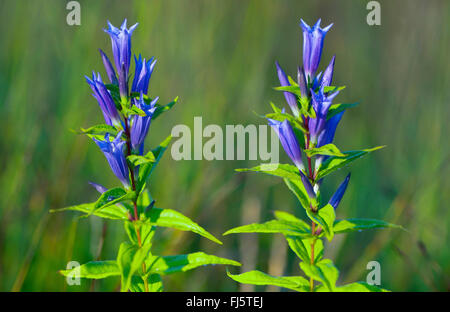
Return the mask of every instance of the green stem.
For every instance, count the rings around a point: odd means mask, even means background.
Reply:
[[[136,224],[136,222],[139,218],[138,214],[137,201],[137,195],[133,202],[134,212],[134,216],[133,221],[138,242],[139,247],[142,247],[142,242],[139,228]],[[125,131],[127,139],[126,141],[127,149],[127,156],[131,155],[131,137],[129,125],[128,120],[124,115],[125,125]],[[136,187],[134,173],[134,169],[128,163],[130,174],[132,189],[136,193]],[[147,278],[143,278],[145,292],[148,292],[149,290]],[[146,273],[146,266],[144,261],[142,267],[144,277]]]

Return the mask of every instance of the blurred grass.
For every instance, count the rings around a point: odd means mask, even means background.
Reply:
[[[345,235],[337,239],[327,252],[341,270],[340,283],[365,278],[367,261],[376,260],[381,263],[383,287],[398,291],[450,290],[449,211],[449,151],[448,136],[450,65],[448,61],[450,6],[447,1],[382,1],[382,26],[370,28],[366,23],[365,1],[208,1],[80,1],[82,10],[81,26],[67,26],[65,1],[19,1],[5,0],[0,2],[1,35],[0,40],[0,218],[0,291],[75,291],[91,289],[91,283],[84,281],[80,287],[68,286],[57,272],[71,260],[85,262],[96,258],[104,224],[96,218],[77,220],[75,213],[48,215],[48,209],[94,200],[98,194],[86,183],[92,180],[110,187],[118,184],[98,148],[85,137],[75,135],[68,130],[101,122],[102,116],[83,77],[93,70],[103,72],[98,47],[111,55],[109,38],[102,30],[108,19],[117,25],[126,17],[130,23],[141,23],[133,35],[133,52],[156,57],[158,62],[150,84],[151,92],[167,102],[179,95],[180,103],[152,125],[148,145],[155,145],[169,134],[174,125],[183,123],[193,127],[193,116],[203,116],[203,124],[264,124],[253,112],[269,112],[269,100],[285,106],[283,96],[272,89],[277,83],[273,61],[277,60],[292,75],[301,57],[300,29],[297,25],[300,17],[311,23],[321,16],[324,23],[336,23],[325,40],[323,65],[336,53],[335,82],[349,86],[338,97],[343,102],[361,101],[361,105],[347,112],[336,135],[336,143],[345,150],[387,144],[386,148],[355,163],[349,188],[339,208],[338,217],[374,217],[398,223],[409,229],[410,234],[392,230]],[[168,152],[156,171],[151,188],[159,206],[180,210],[217,235],[248,220],[263,221],[273,217],[272,210],[281,209],[305,216],[283,183],[275,178],[253,174],[237,174],[232,169],[256,164],[250,161],[173,161]],[[288,274],[299,274],[298,266],[290,250],[283,256],[287,244],[270,235],[225,237],[221,247],[188,233],[160,229],[156,250],[168,254],[182,253],[200,250],[244,261],[245,268]],[[165,277],[166,289],[174,291],[236,291],[240,286],[226,277],[224,268],[213,267]],[[125,237],[121,224],[109,222],[101,255],[106,259],[113,259],[118,246]],[[324,185],[324,196],[330,195],[349,169],[334,174]],[[94,290],[115,290],[118,280],[109,279],[95,283]],[[250,255],[241,255],[249,241],[259,243]]]

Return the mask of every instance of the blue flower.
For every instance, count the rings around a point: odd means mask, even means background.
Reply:
[[[129,179],[129,172],[125,156],[123,149],[126,142],[121,139],[123,132],[124,131],[120,131],[116,137],[112,142],[109,137],[109,133],[106,134],[103,141],[98,140],[93,138],[94,142],[99,146],[101,150],[104,154],[113,172],[119,179],[126,188],[130,188]]]
[[[100,49],[99,49],[102,59],[107,75],[109,79],[112,84],[118,85],[118,83],[116,75],[114,68],[109,59],[104,52]]]
[[[147,61],[144,57],[143,61],[140,54],[138,59],[134,56],[136,65],[134,78],[133,80],[132,87],[131,91],[146,94],[148,93],[148,89],[149,81],[151,77],[156,61],[153,57]]]
[[[334,139],[335,133],[337,126],[341,119],[345,111],[343,111],[335,115],[328,120],[327,120],[325,124],[325,128],[320,134],[318,138],[317,147],[320,147],[324,145],[332,143]],[[321,165],[329,156],[322,155],[318,155],[315,161],[315,170],[319,169]]]
[[[335,210],[338,206],[345,192],[350,179],[350,172],[345,179],[340,185],[337,190],[330,199],[328,203],[334,207]]]
[[[145,104],[143,97],[143,93],[142,92],[139,100],[135,100],[135,104],[137,107],[145,112],[146,116],[134,115],[133,122],[131,128],[131,138],[132,148],[136,149],[141,146],[145,139],[147,135],[151,121],[151,119],[156,109],[155,105],[159,99],[159,97],[157,97],[151,101],[149,105]]]
[[[324,94],[324,87],[321,87],[316,94],[311,88],[312,100],[312,105],[316,115],[316,118],[310,118],[309,123],[310,139],[313,144],[317,144],[317,141],[319,136],[325,128],[328,110],[331,105],[334,98],[340,92],[338,91],[331,94]]]
[[[138,24],[136,24],[127,29],[127,20],[125,19],[120,28],[117,28],[108,21],[108,27],[110,28],[103,30],[110,35],[112,44],[112,48],[116,69],[119,74],[119,88],[121,97],[123,98],[128,96],[128,83],[127,83],[129,71],[131,55],[131,36]]]
[[[322,79],[320,83],[320,87],[329,86],[331,85],[334,69],[335,60],[335,56],[333,56],[332,59],[324,72]]]
[[[305,169],[303,164],[301,154],[301,150],[298,141],[288,120],[284,120],[283,122],[271,119],[268,120],[269,125],[274,129],[277,134],[284,149],[287,154],[291,159],[299,170],[304,171]]]
[[[323,46],[324,39],[326,34],[332,26],[332,24],[324,28],[320,27],[321,20],[320,18],[312,28],[301,19],[300,25],[303,31],[303,64],[306,77],[307,81],[312,82],[319,65],[321,57]]]
[[[310,182],[309,178],[304,175],[302,171],[300,171],[301,179],[303,185],[308,195],[311,200],[315,200],[316,198],[316,194],[312,185]]]
[[[94,71],[91,79],[87,76],[85,76],[87,81],[94,93],[93,94],[94,98],[96,98],[104,116],[105,122],[109,125],[120,125],[120,119],[119,114],[116,107],[113,99],[110,93],[107,89],[103,82],[99,73],[98,73],[96,78]]]
[[[299,116],[299,112],[297,103],[297,99],[295,95],[289,92],[284,92],[284,96],[294,115],[297,117]],[[282,86],[290,86],[290,84],[288,79],[285,73],[277,61],[276,64],[277,72],[279,79],[281,87]]]

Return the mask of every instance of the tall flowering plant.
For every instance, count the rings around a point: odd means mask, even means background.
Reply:
[[[131,37],[138,24],[128,27],[126,19],[119,29],[108,22],[108,28],[104,30],[111,38],[114,65],[101,49],[100,53],[109,83],[104,83],[99,73],[93,73],[91,78],[86,76],[87,82],[92,90],[92,94],[100,108],[106,123],[80,130],[95,142],[103,153],[112,171],[124,187],[116,187],[109,189],[97,183],[89,182],[100,194],[99,198],[94,202],[53,210],[51,212],[69,210],[82,212],[84,217],[91,216],[121,221],[129,240],[122,243],[118,249],[117,259],[113,260],[92,261],[73,269],[60,271],[62,275],[91,279],[100,279],[113,276],[121,277],[121,291],[163,291],[161,275],[190,270],[203,265],[214,264],[241,265],[237,262],[200,252],[171,256],[161,256],[152,253],[153,237],[157,227],[168,227],[184,231],[191,231],[215,242],[221,244],[218,239],[187,217],[174,210],[157,208],[149,190],[149,177],[158,163],[171,140],[170,135],[156,149],[145,151],[145,139],[149,132],[149,127],[162,113],[167,111],[177,102],[177,98],[167,105],[158,105],[159,98],[148,91],[149,82],[157,60],[153,58],[147,59],[134,56],[135,65],[133,78],[130,89]]]
[[[252,171],[261,172],[283,178],[284,182],[295,195],[306,212],[310,224],[287,212],[275,211],[276,219],[260,224],[244,225],[227,231],[225,235],[233,233],[281,233],[286,239],[290,248],[300,260],[299,265],[305,276],[272,276],[259,271],[250,271],[239,275],[227,274],[233,279],[241,283],[260,285],[274,285],[298,291],[379,291],[383,289],[363,282],[359,282],[337,286],[338,270],[330,259],[324,259],[324,238],[331,242],[334,235],[362,230],[400,226],[378,220],[370,219],[336,219],[336,211],[349,183],[349,173],[328,201],[324,201],[320,192],[320,186],[327,175],[363,156],[382,147],[342,152],[333,142],[336,129],[346,109],[357,104],[332,104],[335,98],[345,87],[332,86],[335,60],[334,55],[324,72],[318,72],[325,37],[332,24],[322,29],[320,19],[311,27],[302,20],[300,24],[303,32],[303,67],[298,68],[296,81],[286,74],[278,63],[275,65],[281,86],[274,89],[283,92],[292,114],[271,103],[274,112],[265,116],[269,124],[278,135],[283,148],[293,164],[276,164],[259,166],[248,169],[237,169],[237,171]]]

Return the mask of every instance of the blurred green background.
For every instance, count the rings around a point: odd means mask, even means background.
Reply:
[[[102,31],[107,19],[118,26],[124,18],[140,24],[133,36],[133,52],[156,57],[158,62],[150,83],[150,90],[165,103],[180,95],[180,103],[152,124],[147,146],[157,145],[178,123],[193,126],[193,116],[203,116],[203,124],[265,124],[255,113],[270,112],[269,100],[287,108],[283,95],[273,90],[278,84],[274,63],[277,59],[290,75],[294,75],[301,58],[300,17],[311,24],[321,17],[324,25],[335,22],[326,38],[322,61],[322,69],[336,53],[335,84],[348,86],[339,96],[338,102],[361,102],[359,106],[347,111],[336,134],[336,144],[345,150],[387,145],[385,149],[378,151],[331,175],[322,188],[326,199],[348,172],[353,172],[349,187],[337,212],[338,217],[365,217],[380,218],[403,225],[410,233],[393,230],[374,231],[338,236],[326,250],[326,256],[335,259],[340,275],[339,283],[366,279],[366,263],[373,260],[381,262],[382,286],[395,291],[450,291],[449,206],[449,134],[450,64],[448,57],[450,42],[450,1],[381,1],[381,26],[367,26],[366,1],[267,1],[263,0],[193,1],[81,1],[81,26],[67,26],[65,1],[23,1],[1,0],[0,5],[1,34],[0,42],[0,291],[115,291],[119,281],[113,278],[97,282],[83,281],[81,286],[67,286],[64,278],[56,272],[72,260],[84,262],[98,258],[114,260],[119,243],[126,238],[121,224],[110,221],[106,225],[98,218],[78,219],[76,213],[49,214],[49,209],[95,200],[98,195],[86,182],[93,181],[112,187],[119,184],[97,146],[86,137],[74,134],[70,130],[103,122],[102,115],[84,78],[93,70],[105,73],[97,50],[101,48],[111,57],[109,37]],[[220,246],[187,232],[160,229],[155,250],[165,255],[185,253],[200,250],[241,261],[243,271],[257,269],[273,274],[299,274],[297,262],[281,235],[234,235],[220,237],[230,227],[272,219],[274,210],[285,210],[305,219],[305,214],[281,179],[260,174],[236,173],[232,169],[257,165],[259,161],[174,161],[167,152],[152,178],[151,189],[159,207],[179,210],[222,239],[225,245]],[[165,289],[171,291],[196,291],[281,290],[269,287],[240,286],[226,276],[225,267],[215,266],[164,277]],[[280,147],[281,162],[289,161]],[[102,231],[106,237],[102,246]]]

